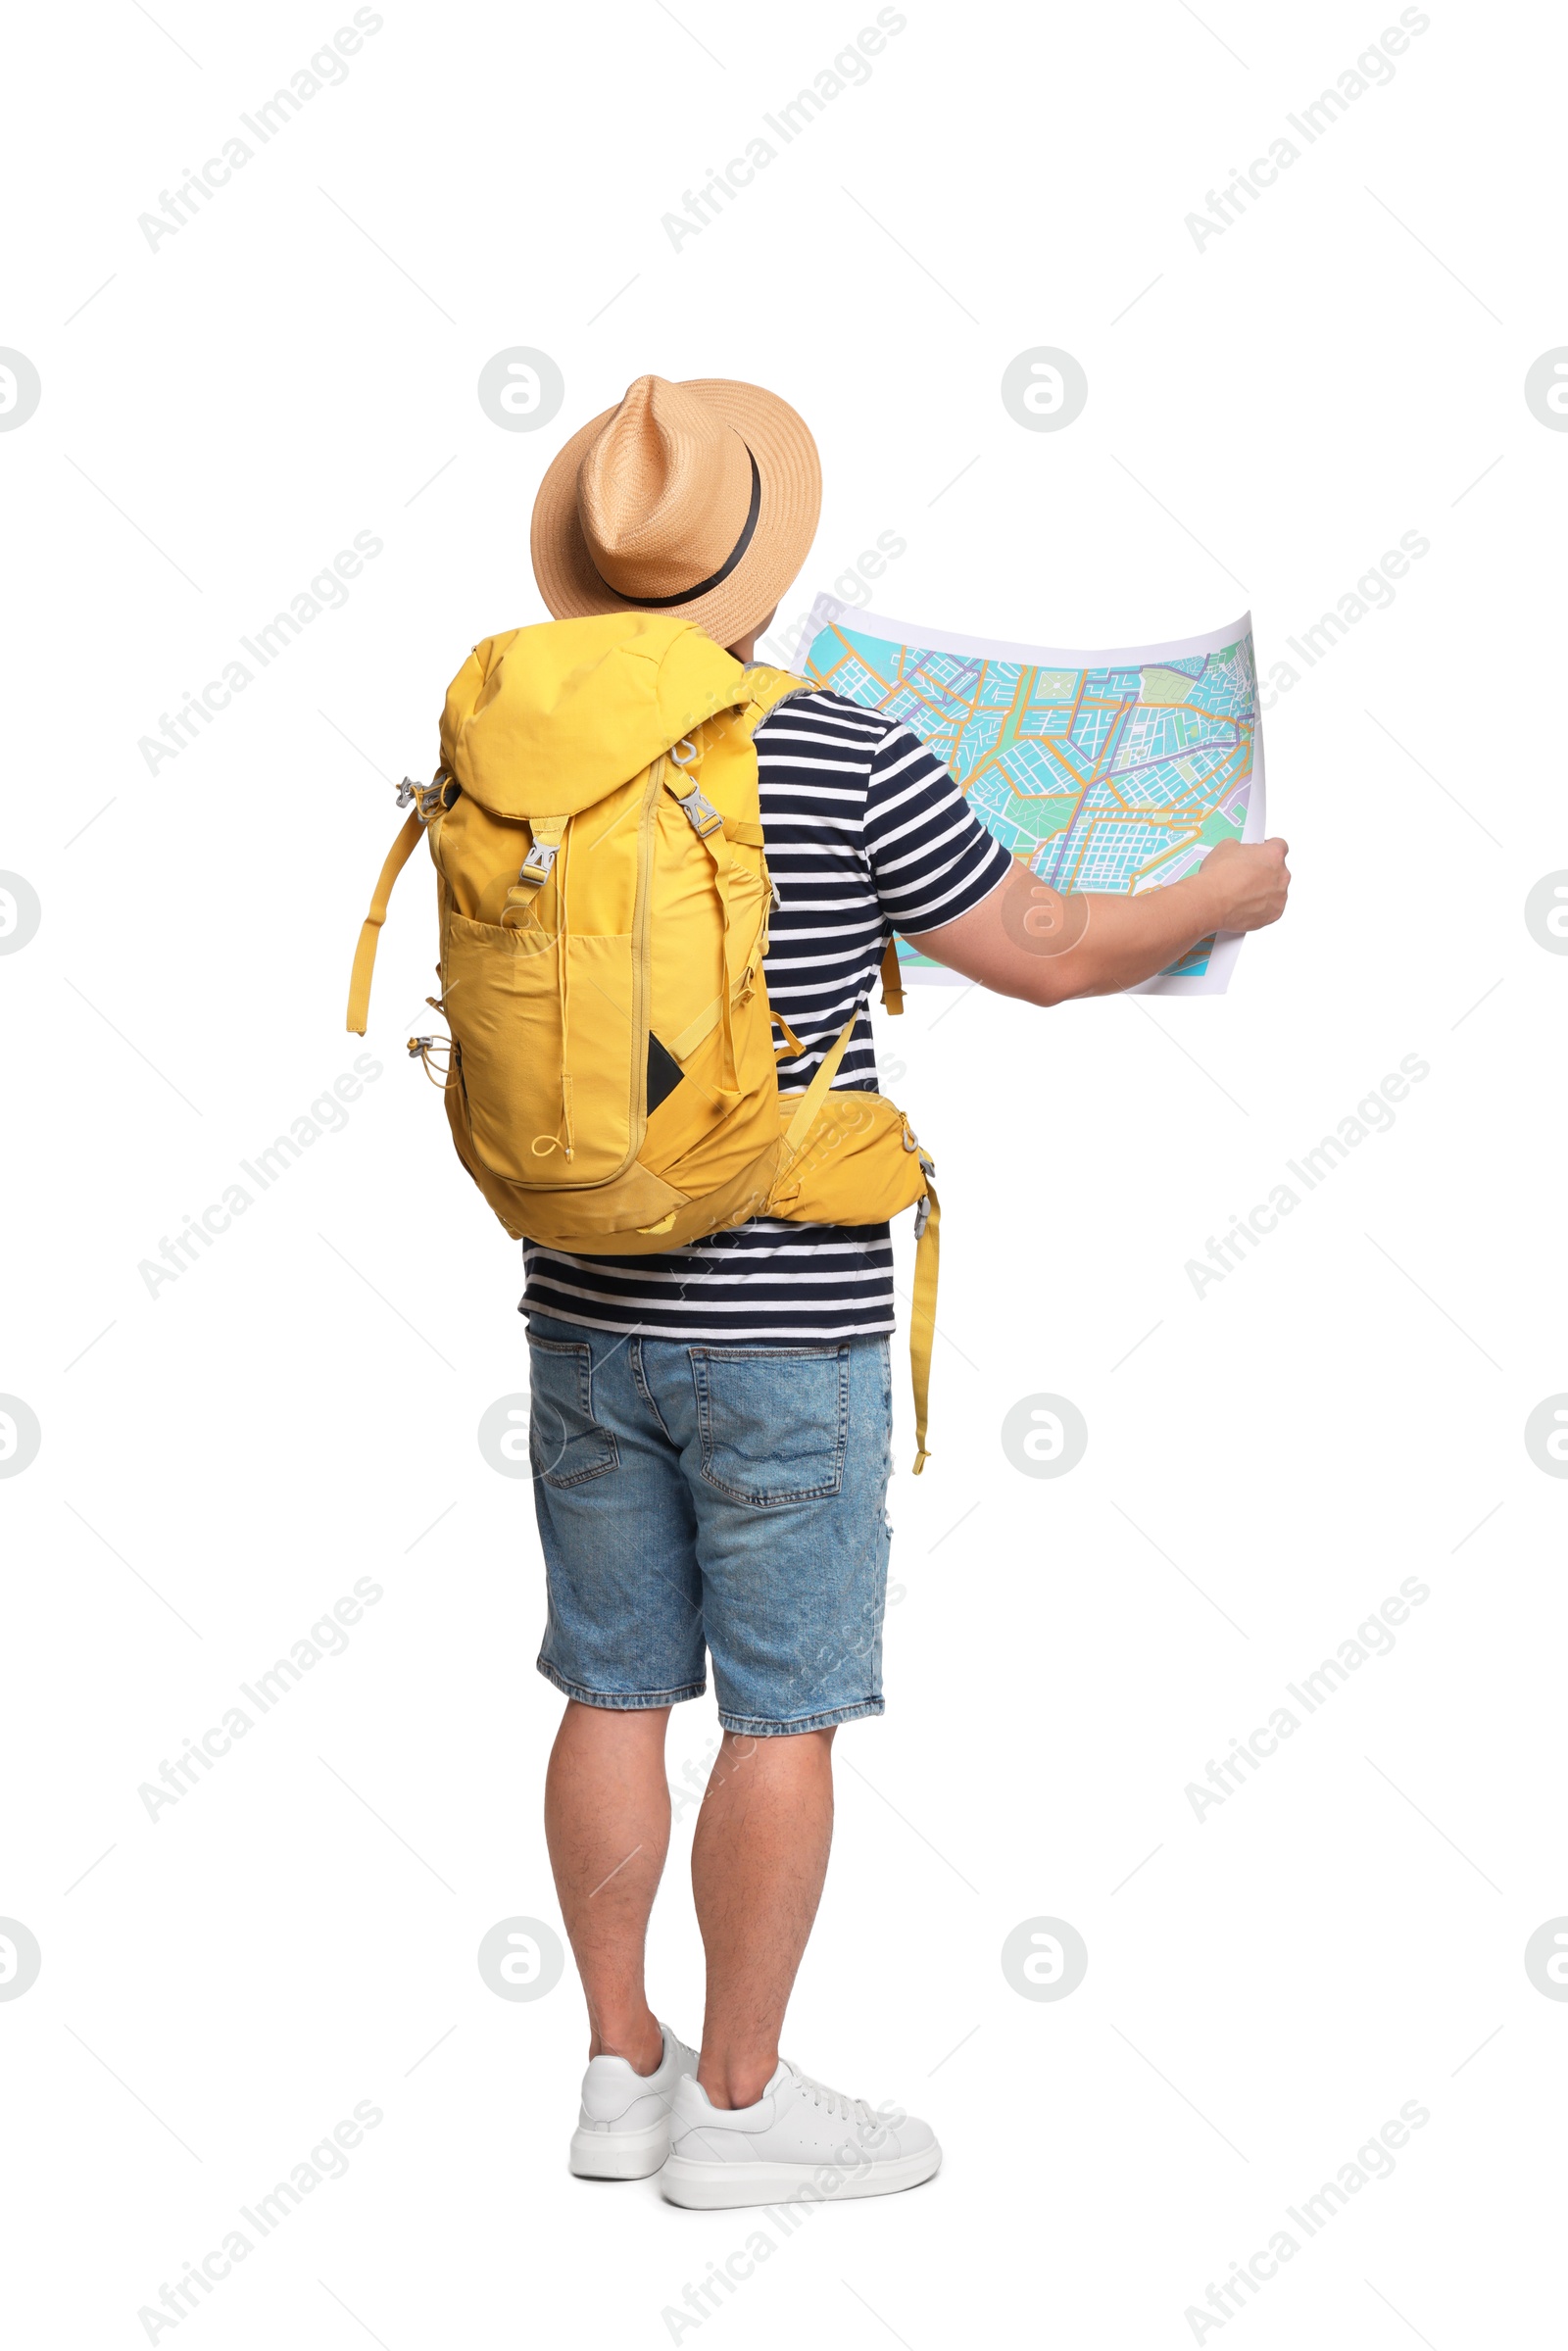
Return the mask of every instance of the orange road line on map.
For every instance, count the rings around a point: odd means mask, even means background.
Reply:
[[[1057,737],[1047,734],[1022,738],[1015,732],[1009,737],[1004,732],[997,745],[983,756],[971,772],[968,789],[997,762],[1002,752],[1021,740],[1039,743],[1064,771],[1081,803],[1083,796],[1097,778],[1093,774],[1086,780],[1068,764],[1056,749]],[[1072,730],[1084,707],[1088,669],[1080,668],[1077,673],[1078,683],[1069,712],[1065,739],[1070,741]],[[1008,715],[1018,712],[1018,702],[1026,675],[1039,673],[1040,664],[1022,666],[1012,703],[1008,707]],[[1120,707],[1096,697],[1088,707],[1099,709]],[[1044,797],[1018,794],[1009,779],[1009,788],[1015,798]]]

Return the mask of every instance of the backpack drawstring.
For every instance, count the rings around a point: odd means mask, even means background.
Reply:
[[[559,1134],[534,1136],[531,1146],[532,1154],[543,1158],[559,1148],[569,1164],[573,1156],[573,1131],[571,1102],[572,1081],[568,1072],[569,1027],[569,977],[567,905],[566,895],[569,860],[569,822],[563,832],[551,871],[557,891],[557,928],[554,936],[557,955],[558,995],[561,1028],[561,1079],[562,1110]]]
[[[568,826],[563,837],[557,879],[558,903],[558,967],[561,1021],[562,1086],[562,1117],[564,1156],[568,1164],[573,1158],[573,1136],[571,1110],[572,1080],[569,1074],[569,928],[567,918],[567,881],[570,862]]]

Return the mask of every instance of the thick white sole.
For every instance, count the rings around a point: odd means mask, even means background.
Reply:
[[[943,2160],[939,2144],[916,2154],[869,2163],[861,2173],[844,2176],[841,2185],[827,2192],[816,2187],[813,2178],[822,2165],[759,2162],[706,2162],[670,2155],[660,2173],[660,2188],[666,2199],[685,2208],[719,2209],[798,2201],[830,2203],[898,2192],[916,2186],[934,2176]]]
[[[575,2177],[617,2180],[644,2179],[660,2171],[666,2159],[669,2142],[669,2124],[667,2120],[634,2131],[596,2131],[580,2128],[573,2132],[568,2168]]]

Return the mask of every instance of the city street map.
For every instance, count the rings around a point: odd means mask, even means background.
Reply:
[[[1057,651],[975,640],[886,618],[823,595],[814,606],[794,663],[797,672],[906,724],[943,759],[987,829],[1059,892],[1135,893],[1178,881],[1222,840],[1260,841],[1264,836],[1264,766],[1250,613],[1223,630],[1160,645],[1109,651]],[[1184,995],[1224,992],[1241,941],[1223,933],[1200,943],[1138,992]],[[906,979],[961,985],[961,978],[899,941]]]

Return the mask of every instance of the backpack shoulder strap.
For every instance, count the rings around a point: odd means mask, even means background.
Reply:
[[[788,671],[764,665],[749,668],[744,673],[741,686],[746,699],[739,720],[744,731],[749,737],[767,713],[780,703],[794,696],[818,691],[816,684]]]

